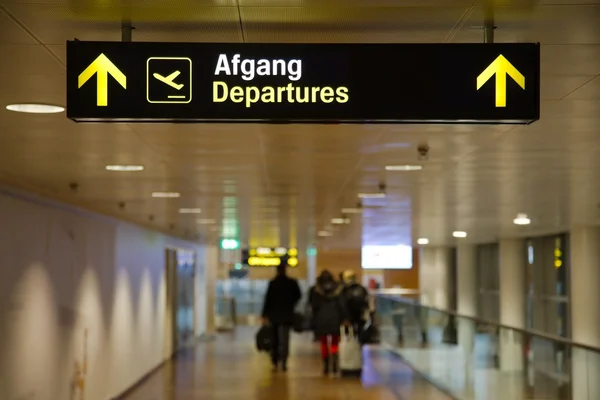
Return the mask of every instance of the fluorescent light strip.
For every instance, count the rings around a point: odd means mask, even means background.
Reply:
[[[419,238],[417,241],[418,244],[421,245],[425,245],[429,244],[429,240],[426,238]]]
[[[112,171],[127,172],[140,171],[144,170],[144,167],[140,165],[108,165],[104,168],[107,170]]]
[[[318,234],[318,236],[323,237],[327,237],[332,236],[332,233],[327,231],[319,231]]]
[[[419,165],[389,165],[384,168],[388,171],[414,171],[421,170],[423,167]]]
[[[358,196],[360,198],[385,198],[386,194],[384,193],[359,193]]]
[[[332,220],[331,218],[331,223],[334,224],[338,225],[343,224],[348,224],[350,223],[350,219],[346,218],[333,218]]]
[[[198,214],[202,212],[203,211],[199,208],[181,208],[179,211],[179,213],[184,214]]]
[[[467,237],[467,233],[463,231],[457,231],[453,232],[453,237],[458,238],[463,238]]]
[[[180,193],[176,192],[153,192],[152,195],[152,197],[159,198],[176,198],[180,197]]]

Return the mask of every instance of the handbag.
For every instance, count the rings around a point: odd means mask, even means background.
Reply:
[[[301,333],[305,331],[306,325],[306,321],[304,315],[298,312],[295,312],[292,327],[293,331],[297,333]]]
[[[380,344],[380,333],[377,327],[373,323],[369,323],[369,325],[364,329],[359,338],[360,342],[363,344]]]
[[[343,375],[360,374],[362,367],[362,351],[361,346],[355,336],[352,328],[349,328],[347,334],[344,327],[341,327],[340,332],[339,355],[339,366],[340,370]]]
[[[255,337],[255,341],[256,347],[259,352],[270,352],[272,343],[272,328],[267,325],[263,325],[257,332]]]

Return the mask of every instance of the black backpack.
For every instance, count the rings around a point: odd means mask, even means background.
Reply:
[[[363,313],[368,307],[368,292],[361,284],[355,283],[347,287],[345,291],[345,299],[348,310],[351,315],[355,315],[357,316]]]

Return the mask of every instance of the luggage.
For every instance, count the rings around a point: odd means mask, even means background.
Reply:
[[[380,333],[377,327],[371,322],[368,326],[364,329],[359,338],[361,344],[380,344]]]
[[[345,328],[341,327],[340,332],[339,355],[339,369],[342,376],[356,376],[360,377],[362,370],[362,351],[361,346],[354,334],[353,329],[349,328],[347,334]]]
[[[270,352],[271,348],[272,340],[272,328],[267,325],[263,325],[259,330],[256,335],[255,339],[256,343],[256,347],[259,352]]]

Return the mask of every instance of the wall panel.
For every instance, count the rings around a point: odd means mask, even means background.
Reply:
[[[105,400],[124,390],[163,360],[165,311],[164,282],[164,249],[168,246],[186,247],[202,257],[202,249],[194,244],[180,241],[121,222],[58,204],[16,195],[5,190],[0,196],[0,314],[0,400],[30,399],[49,400],[77,398],[80,389],[73,383],[85,381],[85,400]],[[203,293],[199,293],[197,303],[206,304]],[[204,319],[207,314],[196,311],[197,318]],[[197,326],[206,326],[206,321],[197,321]]]

